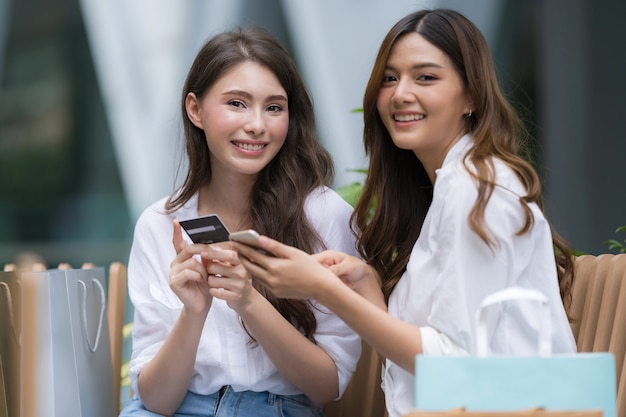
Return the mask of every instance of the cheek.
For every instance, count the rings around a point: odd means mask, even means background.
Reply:
[[[388,94],[385,94],[383,89],[378,95],[376,102],[376,107],[380,115],[386,114],[386,110],[388,106],[389,100]]]
[[[381,90],[377,98],[376,104],[376,108],[379,114],[379,116],[385,126],[389,129],[389,123],[393,123],[390,119],[390,109],[391,93],[386,90]]]
[[[202,118],[205,132],[207,130],[226,130],[230,129],[232,125],[239,123],[238,116],[233,112],[224,111],[218,108],[219,109],[208,109],[202,113]],[[220,121],[217,124],[216,121]]]
[[[284,118],[280,118],[276,120],[273,120],[269,126],[270,131],[272,136],[275,140],[285,141],[289,126],[289,117]]]

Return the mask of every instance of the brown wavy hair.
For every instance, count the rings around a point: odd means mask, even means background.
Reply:
[[[475,143],[464,158],[475,167],[475,172],[468,170],[478,183],[478,197],[469,215],[470,228],[492,249],[497,246],[484,220],[485,209],[495,187],[493,159],[498,158],[512,169],[527,190],[527,194],[519,199],[525,213],[525,224],[516,234],[526,233],[535,223],[528,203],[536,203],[542,208],[541,187],[538,175],[528,161],[527,132],[521,120],[501,92],[488,45],[483,36],[474,24],[456,11],[447,9],[418,11],[403,18],[393,26],[381,44],[364,96],[364,146],[370,162],[363,193],[353,213],[353,228],[360,233],[359,252],[376,269],[383,281],[383,291],[387,299],[404,272],[414,244],[419,235],[427,212],[432,200],[432,185],[423,166],[412,151],[400,149],[395,146],[379,115],[376,104],[386,65],[393,45],[401,38],[410,33],[418,33],[448,56],[461,79],[473,106],[471,117],[466,117],[467,130]],[[570,304],[574,260],[567,242],[552,229],[561,298],[566,306]],[[370,206],[377,205],[371,217]]]
[[[241,63],[250,61],[266,67],[276,76],[287,94],[289,114],[288,132],[283,146],[270,163],[260,171],[249,199],[246,222],[259,232],[272,238],[310,253],[324,248],[323,242],[307,219],[304,209],[305,200],[312,191],[321,186],[331,184],[334,173],[331,155],[318,143],[312,102],[295,64],[286,50],[274,36],[262,28],[239,28],[215,36],[202,47],[191,66],[182,91],[181,108],[187,157],[189,161],[186,177],[181,188],[168,199],[165,207],[170,213],[181,207],[204,185],[211,182],[210,153],[203,130],[195,126],[188,118],[185,106],[185,98],[191,91],[199,99],[231,68]],[[311,305],[308,301],[277,298],[256,280],[252,280],[254,287],[264,295],[285,318],[312,340],[317,324]]]

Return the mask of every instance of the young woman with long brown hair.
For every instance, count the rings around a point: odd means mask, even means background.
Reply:
[[[359,359],[360,338],[332,312],[314,300],[288,300],[276,298],[260,281],[252,281],[228,241],[214,244],[194,244],[184,237],[179,221],[216,213],[231,232],[250,227],[309,253],[332,249],[357,253],[350,227],[351,207],[329,187],[333,171],[331,157],[317,141],[313,109],[308,93],[288,53],[272,35],[262,29],[242,29],[216,35],[203,46],[192,65],[183,89],[181,106],[189,166],[182,188],[143,211],[137,223],[128,266],[129,294],[135,309],[130,377],[135,394],[122,412],[121,416],[223,416],[234,417],[323,416],[323,404],[342,395]]]
[[[277,256],[272,258],[243,245],[236,247],[247,270],[281,297],[313,297],[336,313],[386,359],[382,383],[390,417],[400,417],[414,406],[414,370],[416,354],[465,355],[475,352],[475,313],[487,295],[514,286],[538,290],[549,299],[553,352],[575,352],[575,344],[563,304],[569,300],[572,280],[573,259],[565,242],[552,230],[542,211],[539,177],[523,156],[521,147],[526,136],[522,123],[500,90],[488,45],[476,26],[459,13],[449,9],[422,10],[404,17],[390,30],[381,45],[364,97],[364,145],[370,160],[367,179],[353,217],[363,260],[333,250],[312,256],[263,236],[260,246]],[[501,311],[488,345],[493,353],[514,354],[536,352],[535,314],[531,305],[510,302]]]

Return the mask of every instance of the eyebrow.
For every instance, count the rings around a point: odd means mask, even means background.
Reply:
[[[441,65],[433,62],[427,62],[423,63],[417,64],[411,66],[412,71],[413,70],[417,70],[427,68],[432,68],[443,69],[445,68]],[[395,70],[396,69],[392,66],[388,65],[384,68],[391,70]]]
[[[248,99],[252,99],[253,98],[251,94],[246,91],[242,90],[230,90],[225,92],[224,91],[223,95],[234,95],[241,96]],[[266,98],[266,101],[285,101],[287,102],[288,100],[284,95],[280,94],[275,94],[277,95],[271,95]]]

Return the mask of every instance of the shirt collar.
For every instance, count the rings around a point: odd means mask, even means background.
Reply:
[[[453,146],[448,152],[445,157],[441,167],[435,171],[436,175],[445,166],[461,158],[465,155],[472,145],[472,140],[469,134],[464,134]]]

